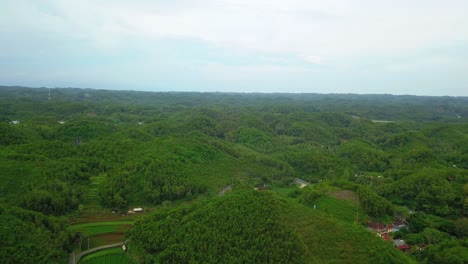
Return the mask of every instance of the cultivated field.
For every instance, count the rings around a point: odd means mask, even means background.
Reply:
[[[337,198],[329,196],[322,196],[317,199],[313,202],[316,206],[316,210],[320,211],[351,223],[356,221],[357,214],[360,220],[364,219],[365,215],[362,211],[362,209],[358,207],[355,201]]]
[[[133,221],[110,221],[108,222],[97,222],[83,223],[72,225],[69,229],[72,231],[77,231],[81,233],[85,237],[92,236],[109,233],[122,233],[126,231],[132,227]]]
[[[82,264],[131,264],[136,263],[126,254],[125,254],[121,248],[114,248],[110,249],[104,250],[85,256],[79,263]]]

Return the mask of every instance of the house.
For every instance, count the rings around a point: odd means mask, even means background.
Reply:
[[[407,224],[405,220],[399,219],[393,222],[394,227],[393,231],[395,232],[401,230],[403,228],[407,228]]]
[[[9,123],[15,125],[20,124],[20,121],[18,120],[14,120]]]
[[[143,212],[143,209],[141,208],[134,208],[133,211],[134,213]]]
[[[395,239],[394,242],[394,246],[400,250],[405,251],[409,250],[410,249],[409,245],[407,245],[405,241],[400,239]]]
[[[370,222],[368,224],[368,228],[375,232],[379,234],[382,234],[392,232],[394,231],[394,226],[392,225],[388,225],[380,223]]]
[[[255,189],[255,190],[262,191],[266,190],[268,189],[266,185],[264,184],[260,184],[256,186]]]
[[[394,242],[394,246],[396,247],[401,246],[406,244],[404,240],[400,239],[395,239]]]
[[[398,249],[402,251],[406,251],[410,249],[409,245],[405,244],[406,245],[397,246]]]
[[[309,183],[303,180],[296,178],[294,181],[301,189],[308,185],[309,185]]]
[[[384,240],[388,241],[392,241],[392,237],[390,237],[386,232],[385,234],[381,234],[381,236]]]

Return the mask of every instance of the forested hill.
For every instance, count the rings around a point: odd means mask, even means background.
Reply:
[[[169,93],[162,93],[63,88],[0,87],[0,254],[3,263],[28,263],[34,257],[41,263],[63,263],[76,243],[78,234],[69,232],[67,226],[70,221],[104,214],[121,215],[136,207],[156,212],[137,222],[129,235],[136,246],[137,258],[151,260],[170,260],[192,256],[201,261],[193,250],[205,244],[206,236],[193,236],[193,240],[182,242],[184,235],[232,220],[235,227],[249,232],[228,233],[223,244],[221,232],[227,228],[222,224],[210,231],[220,244],[230,248],[238,241],[250,240],[251,234],[264,238],[259,255],[249,251],[251,257],[262,259],[270,254],[266,247],[297,248],[304,258],[284,252],[274,258],[288,257],[293,261],[320,262],[328,258],[340,262],[348,256],[361,256],[364,263],[390,256],[398,260],[402,256],[390,242],[368,238],[367,223],[392,224],[396,219],[409,227],[391,234],[391,239],[403,239],[407,244],[407,253],[415,262],[432,263],[467,263],[468,198],[468,97],[429,97],[384,95],[308,94]],[[174,222],[179,223],[173,234],[157,233],[160,226]],[[159,247],[153,234],[167,236],[171,244]],[[47,248],[42,249],[26,241],[39,238]],[[213,245],[210,260],[219,260],[219,249]],[[226,211],[226,205],[243,204],[237,211]],[[304,189],[297,187],[297,178],[310,184]],[[228,258],[237,253],[234,249],[222,256]],[[274,240],[271,236],[284,238],[289,243]],[[238,214],[242,214],[247,223],[239,222]],[[229,189],[223,198],[219,196],[222,189]],[[251,191],[267,189],[265,194]],[[325,247],[318,247],[316,237]],[[372,247],[372,252],[364,252],[366,247]],[[269,232],[265,231],[266,226],[274,228]]]
[[[190,205],[171,208],[166,207],[143,219],[131,230],[129,237],[134,243],[135,251],[141,250],[144,254],[139,254],[146,262],[165,263],[327,263],[412,263],[411,259],[388,245],[386,242],[367,231],[352,225],[333,220],[296,203],[292,203],[269,191],[260,192],[250,190],[227,195],[223,197]]]
[[[312,112],[323,112],[346,113],[361,118],[384,120],[403,120],[408,119],[425,121],[462,119],[466,121],[468,117],[468,97],[440,97],[401,95],[368,95],[346,94],[284,94],[280,93],[270,94],[253,93],[249,94],[241,93],[210,93],[188,92],[146,92],[102,90],[67,88],[35,88],[0,86],[0,97],[9,99],[12,104],[18,99],[25,100],[18,108],[28,107],[28,103],[48,102],[49,92],[52,101],[56,102],[55,110],[45,106],[36,106],[36,110],[45,114],[53,110],[68,112],[75,110],[85,110],[83,105],[80,109],[72,109],[60,103],[98,103],[103,102],[107,104],[92,110],[102,113],[108,113],[113,111],[112,107],[116,104],[133,105],[133,111],[143,111],[145,106],[168,107],[201,107],[205,106],[232,107],[248,107],[253,110],[273,110],[273,112],[288,113],[297,111]]]

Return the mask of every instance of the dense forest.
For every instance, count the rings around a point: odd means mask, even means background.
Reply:
[[[247,190],[214,200],[172,208],[164,208],[138,223],[130,232],[129,237],[137,242],[137,248],[143,250],[146,262],[167,263],[320,263],[328,262],[335,263],[369,263],[373,262],[386,263],[411,263],[410,259],[387,245],[383,240],[377,238],[372,234],[348,224],[336,221],[295,203],[291,203],[276,196],[271,192],[262,192]]]
[[[72,219],[98,212],[127,212],[129,208],[144,207],[148,212],[141,215],[127,235],[129,251],[141,263],[357,263],[468,263],[468,98],[377,95],[333,94],[166,93],[62,88],[0,87],[0,255],[3,263],[65,263],[79,236],[68,228]],[[404,253],[366,228],[369,222],[392,223],[397,218],[408,225],[390,235],[407,242],[409,249]],[[334,210],[327,202],[337,200],[337,204],[351,207],[349,217]],[[303,188],[297,188],[297,178],[310,184]],[[350,200],[334,199],[342,194],[349,194]]]

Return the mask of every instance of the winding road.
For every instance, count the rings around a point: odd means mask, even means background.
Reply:
[[[124,242],[118,242],[120,243],[111,244],[98,247],[94,248],[84,251],[77,253],[76,255],[72,253],[69,263],[71,264],[75,264],[79,262],[80,258],[84,256],[85,255],[98,251],[105,249],[116,247],[120,247],[120,246],[124,245]]]

